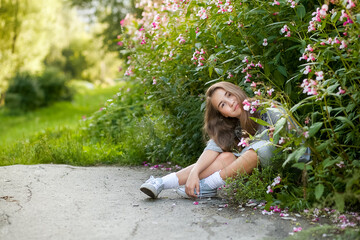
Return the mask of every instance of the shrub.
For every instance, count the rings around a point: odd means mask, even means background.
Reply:
[[[8,89],[5,94],[5,106],[9,109],[15,111],[19,110],[22,111],[28,111],[33,110],[39,107],[43,104],[44,98],[44,92],[39,86],[35,77],[29,73],[17,73],[15,77],[11,81]]]
[[[139,3],[144,10],[143,19],[136,19],[129,14],[123,21],[123,33],[118,40],[127,48],[122,52],[129,54],[127,71],[124,76],[142,85],[149,96],[149,105],[160,106],[163,112],[170,115],[162,120],[169,126],[167,131],[175,140],[170,145],[170,149],[178,149],[182,146],[201,146],[196,144],[199,138],[191,138],[188,134],[201,135],[202,97],[205,90],[210,84],[218,81],[225,80],[238,84],[252,97],[256,97],[263,102],[272,99],[281,102],[289,115],[300,125],[296,132],[286,131],[286,120],[279,123],[273,140],[282,154],[283,167],[291,166],[302,171],[303,183],[299,185],[289,182],[291,187],[282,190],[281,194],[274,194],[274,200],[284,200],[288,196],[294,200],[291,204],[302,201],[306,204],[322,204],[333,205],[342,211],[346,207],[353,208],[360,202],[359,149],[360,140],[356,136],[360,133],[359,100],[359,47],[360,24],[359,5],[353,1],[331,1],[327,4],[311,0],[295,1],[257,1],[249,0],[233,2],[229,0],[203,2],[191,1],[172,2],[164,5]],[[308,165],[297,161],[307,148],[311,148],[313,161]],[[193,155],[199,155],[200,148],[190,148],[188,152],[183,152],[184,159],[194,159]],[[183,116],[192,116],[195,126],[192,130],[187,123],[191,119]],[[285,143],[279,145],[280,135]]]
[[[33,75],[29,73],[18,73],[12,80],[9,87],[6,92],[5,97],[5,105],[11,112],[22,111],[30,111],[40,107],[46,106],[57,101],[67,100],[67,101],[71,100],[74,92],[67,85],[68,79],[63,72],[58,69],[53,67],[49,67],[39,76]]]
[[[68,101],[72,100],[73,95],[73,91],[67,85],[68,79],[64,73],[59,69],[54,67],[49,67],[45,69],[45,70],[42,74],[38,79],[38,84],[44,93],[44,98],[43,105],[48,105],[54,102],[59,101],[65,100]]]

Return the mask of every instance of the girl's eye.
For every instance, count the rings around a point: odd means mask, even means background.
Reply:
[[[219,106],[222,108],[226,105],[223,103]]]

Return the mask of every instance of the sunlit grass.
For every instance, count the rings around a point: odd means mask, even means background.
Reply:
[[[79,126],[79,123],[83,117],[87,117],[101,108],[104,104],[104,102],[118,92],[119,85],[113,87],[84,90],[74,96],[73,102],[59,102],[49,107],[40,109],[35,111],[19,115],[9,115],[7,111],[4,108],[0,109],[0,145],[4,147],[12,144],[19,140],[23,140],[37,133],[49,128],[54,129],[65,127],[70,128],[75,128]]]

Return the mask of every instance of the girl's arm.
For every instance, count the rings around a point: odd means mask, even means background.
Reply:
[[[186,181],[185,188],[185,192],[186,192],[188,196],[195,197],[194,189],[196,189],[196,193],[198,194],[200,193],[199,184],[199,177],[200,173],[210,166],[219,155],[221,153],[211,150],[205,150],[200,156],[196,163],[194,165],[190,172],[190,173]]]

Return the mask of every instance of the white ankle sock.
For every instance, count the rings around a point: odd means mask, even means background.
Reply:
[[[216,189],[220,187],[225,184],[225,181],[221,178],[220,173],[220,171],[218,171],[216,172],[204,179],[204,182],[211,187],[211,188]]]
[[[179,186],[179,181],[177,175],[176,177],[176,173],[172,173],[170,174],[169,174],[163,177],[162,178],[164,186],[164,189],[170,189],[175,188]]]

